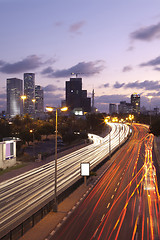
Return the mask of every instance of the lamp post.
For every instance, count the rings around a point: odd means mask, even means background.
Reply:
[[[151,102],[152,96],[148,96],[149,101],[150,105],[150,127],[151,125]]]
[[[57,132],[58,118],[58,109],[62,111],[66,111],[69,109],[66,107],[61,108],[53,107],[46,107],[46,109],[48,112],[52,112],[54,109],[56,112],[56,117],[55,132],[55,187],[54,202],[53,211],[56,212],[58,211],[57,198],[57,136],[58,130]]]
[[[23,102],[23,116],[24,114],[24,101],[26,98],[26,96],[24,95],[22,95],[21,98]]]
[[[34,129],[30,129],[30,133],[32,133],[33,139],[33,157],[35,157],[35,152],[34,139]]]
[[[32,99],[33,104],[34,108],[33,106],[34,114],[34,120],[35,118],[35,105],[36,99]]]
[[[121,132],[120,127],[120,123],[119,126],[119,150],[120,148],[120,130]]]
[[[108,145],[109,153],[109,158],[111,158],[111,141],[110,128],[109,130],[109,147]],[[110,118],[111,117],[106,117],[104,120],[105,123],[107,124],[109,122]]]

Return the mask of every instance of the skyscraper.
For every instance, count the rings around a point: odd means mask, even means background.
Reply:
[[[9,117],[14,117],[14,116],[22,114],[22,104],[21,95],[23,94],[22,85],[22,80],[17,78],[10,78],[8,79],[7,80],[7,113]]]
[[[110,103],[109,106],[109,114],[112,115],[113,113],[117,113],[117,105],[115,104]]]
[[[131,95],[131,103],[133,107],[133,113],[138,114],[140,114],[140,95],[136,93],[135,93]]]
[[[35,74],[33,73],[24,73],[24,94],[26,97],[26,99],[24,103],[24,113],[28,113],[29,114],[32,116],[34,116],[35,112],[35,101],[34,103],[35,99]]]
[[[66,81],[66,105],[70,108],[68,109],[72,110],[76,108],[82,108],[83,112],[90,112],[91,110],[91,98],[88,98],[87,95],[87,90],[82,90],[82,78],[77,78],[78,77],[74,78],[70,78],[70,81]]]
[[[44,99],[43,90],[41,86],[37,85],[35,87],[35,116],[37,117],[41,117],[43,115],[44,111]]]

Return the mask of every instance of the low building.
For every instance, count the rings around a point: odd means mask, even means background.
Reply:
[[[7,169],[5,168],[10,167],[16,164],[16,140],[10,139],[12,140],[6,139],[4,141],[0,142],[0,169]]]

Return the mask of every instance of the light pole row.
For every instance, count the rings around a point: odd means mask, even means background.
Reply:
[[[54,200],[53,211],[56,212],[58,211],[57,196],[57,138],[58,130],[57,132],[58,120],[58,110],[62,111],[66,111],[69,109],[66,107],[61,108],[53,107],[46,107],[46,110],[49,112],[53,112],[55,109],[56,114],[56,118],[55,131],[55,183],[54,196]]]

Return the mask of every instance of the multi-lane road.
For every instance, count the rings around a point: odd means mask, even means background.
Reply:
[[[83,201],[66,220],[64,224],[57,230],[51,239],[60,240],[85,240],[97,239],[108,240],[126,239],[129,240],[156,240],[160,239],[160,200],[156,180],[155,171],[152,160],[152,153],[153,135],[149,134],[146,126],[135,124],[133,124],[133,130],[134,132],[132,138],[117,154],[112,164],[108,170]]]
[[[55,171],[54,162],[52,162],[27,172],[9,180],[0,183],[0,236],[2,236],[15,227],[35,212],[42,207],[54,197],[54,169]],[[57,193],[59,194],[75,182],[80,178],[80,163],[85,162],[90,162],[90,168],[92,169],[100,162],[108,156],[111,151],[112,151],[125,141],[129,133],[129,128],[127,125],[117,124],[110,124],[112,129],[109,135],[104,138],[101,138],[94,135],[88,135],[93,140],[93,144],[58,159],[57,187]]]

